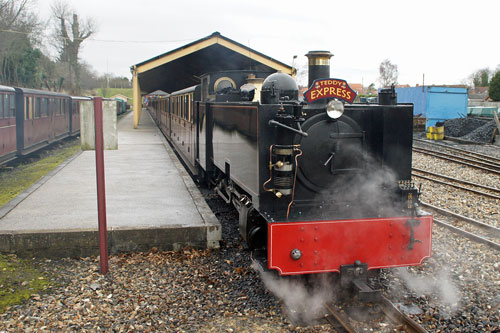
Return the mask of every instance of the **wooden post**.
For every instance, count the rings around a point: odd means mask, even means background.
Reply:
[[[103,127],[102,97],[94,97],[94,110],[95,132],[95,143],[96,165],[97,196],[98,206],[99,245],[100,249],[100,262],[101,274],[105,275],[108,271],[108,251],[107,230],[106,211],[105,188],[104,152]]]

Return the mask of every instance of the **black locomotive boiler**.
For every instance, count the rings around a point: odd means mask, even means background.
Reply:
[[[326,98],[313,101],[300,99],[297,84],[291,76],[281,73],[255,73],[247,71],[228,71],[202,75],[201,85],[151,101],[149,107],[156,122],[194,174],[201,180],[213,185],[221,197],[239,211],[239,229],[242,237],[250,248],[262,254],[268,268],[278,270],[281,275],[340,272],[345,285],[355,281],[358,287],[366,282],[368,274],[375,273],[381,268],[418,265],[431,254],[432,215],[421,215],[418,209],[419,192],[411,181],[413,105],[397,104],[394,90],[381,90],[378,104],[344,104],[340,99]],[[329,51],[309,52],[309,84],[312,89],[330,77]],[[319,95],[339,94],[352,99],[343,80],[329,79],[333,85]]]

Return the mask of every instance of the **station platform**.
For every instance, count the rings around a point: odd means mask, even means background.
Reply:
[[[139,129],[132,129],[133,113],[126,114],[118,123],[118,150],[108,150],[104,151],[108,238],[108,246],[110,253],[148,250],[155,247],[159,250],[176,250],[188,246],[199,248],[217,248],[221,237],[221,226],[196,186],[179,161],[168,143],[152,120],[148,112],[142,111]],[[0,252],[13,253],[23,257],[31,256],[46,257],[84,257],[99,254],[95,151],[84,151],[71,158],[0,209]]]

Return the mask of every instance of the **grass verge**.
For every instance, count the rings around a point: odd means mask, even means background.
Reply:
[[[8,169],[0,171],[0,206],[2,206],[11,200],[29,187],[55,168],[61,163],[73,155],[80,150],[79,141],[75,141],[66,147],[35,162],[26,164],[21,164],[10,170]]]
[[[0,254],[0,313],[4,312],[9,307],[13,305],[18,304],[35,294],[46,289],[50,286],[49,280],[38,271],[29,260],[18,259],[15,255],[7,255],[5,256]]]
[[[64,144],[64,148],[57,148],[39,153],[42,157],[33,162],[22,162],[11,168],[3,168],[0,172],[0,206],[4,205],[58,166],[60,164],[80,150],[79,140],[73,140]],[[44,290],[50,287],[48,279],[37,270],[32,262],[28,260],[20,259],[14,255],[4,255],[0,254],[0,313],[4,312],[7,308],[13,305],[18,304]]]

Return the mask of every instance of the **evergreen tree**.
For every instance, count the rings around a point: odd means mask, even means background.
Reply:
[[[495,75],[491,78],[489,88],[489,97],[495,101],[500,101],[500,71],[497,71]]]

